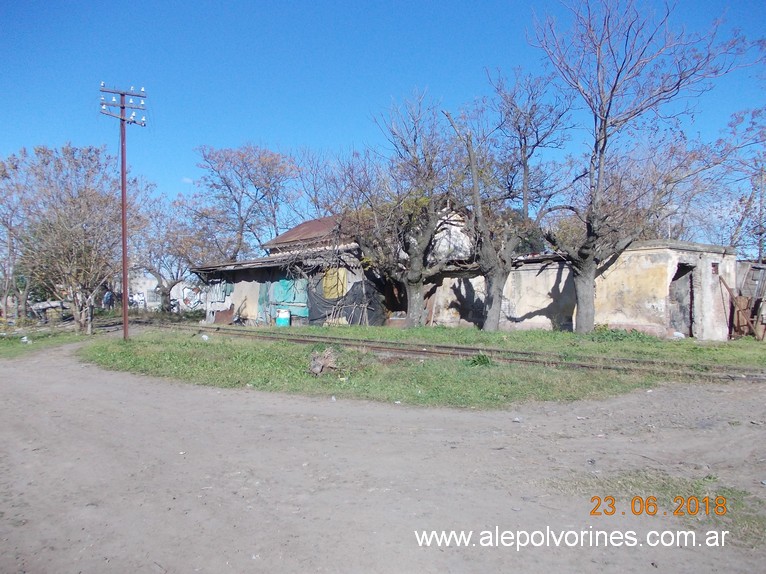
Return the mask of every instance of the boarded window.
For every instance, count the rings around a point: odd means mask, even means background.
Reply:
[[[336,299],[345,295],[347,290],[346,288],[347,274],[345,268],[333,268],[326,270],[322,281],[323,293],[324,297],[328,299]]]

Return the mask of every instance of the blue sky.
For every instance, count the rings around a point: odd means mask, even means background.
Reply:
[[[128,126],[128,159],[132,172],[156,183],[159,191],[171,196],[193,190],[190,181],[198,177],[196,146],[237,147],[249,142],[287,153],[303,147],[332,152],[383,142],[373,118],[422,89],[445,108],[455,110],[492,91],[486,75],[499,69],[509,74],[516,65],[538,72],[544,60],[541,52],[529,45],[534,9],[539,15],[562,10],[558,1],[519,2],[515,0],[459,1],[254,1],[138,1],[122,3],[18,0],[0,0],[0,92],[4,106],[0,114],[0,158],[16,152],[23,146],[106,145],[115,156],[119,149],[118,121],[99,114],[100,82],[115,88],[146,87],[148,127]],[[724,126],[731,111],[764,105],[765,80],[751,68],[726,78],[716,90],[699,101],[694,127],[711,136]],[[673,22],[690,30],[705,30],[714,18],[726,13],[726,28],[739,27],[750,37],[766,36],[766,4],[761,0],[679,0]]]

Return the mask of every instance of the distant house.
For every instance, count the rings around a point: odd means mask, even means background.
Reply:
[[[129,281],[130,304],[141,309],[151,311],[159,311],[161,304],[161,298],[157,286],[157,280],[153,276],[137,273],[131,273]],[[180,311],[194,311],[204,307],[204,291],[197,286],[183,281],[172,287],[170,295],[174,308]]]
[[[208,322],[238,322],[249,325],[274,325],[280,317],[289,317],[290,324],[297,325],[335,323],[381,325],[384,320],[381,294],[375,284],[362,268],[359,246],[341,228],[340,219],[333,217],[325,217],[304,222],[264,244],[268,256],[246,261],[201,266],[192,269],[208,286],[206,309]]]

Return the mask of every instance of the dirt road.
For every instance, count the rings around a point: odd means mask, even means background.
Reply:
[[[633,516],[623,504],[613,516],[591,516],[592,497],[609,495],[596,489],[577,495],[560,486],[587,477],[612,477],[633,469],[650,468],[689,479],[715,475],[722,484],[750,491],[763,499],[766,491],[766,385],[753,383],[704,385],[670,384],[605,401],[525,404],[511,410],[490,412],[411,408],[401,405],[287,396],[243,390],[221,390],[101,370],[78,362],[69,346],[0,364],[0,573],[381,572],[763,572],[766,548],[745,548],[727,539],[724,547],[652,547],[644,541],[648,532],[686,528],[673,516]],[[504,546],[487,533],[518,532],[548,531],[584,531],[585,545]],[[414,531],[474,530],[468,547],[419,547]],[[635,532],[640,545],[589,547],[587,537],[591,531]]]

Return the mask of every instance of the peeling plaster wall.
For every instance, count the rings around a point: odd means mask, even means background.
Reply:
[[[613,328],[636,329],[644,332],[663,337],[668,335],[668,299],[670,282],[676,270],[674,258],[668,249],[643,251],[625,251],[596,281],[596,323],[608,325]]]
[[[653,241],[636,244],[620,256],[596,281],[596,322],[613,328],[634,329],[661,337],[673,336],[675,330],[671,316],[683,302],[671,296],[671,283],[680,265],[691,268],[689,278],[690,334],[701,340],[727,340],[729,331],[729,295],[720,283],[720,276],[731,286],[735,285],[736,255],[722,247],[682,242]],[[504,330],[533,329],[554,329],[570,330],[574,327],[575,295],[570,267],[563,261],[525,262],[511,273],[504,288],[503,313],[500,328]],[[485,281],[480,277],[469,279],[444,279],[429,296],[429,324],[456,326],[461,325],[481,325]]]
[[[702,340],[715,340],[722,341],[728,339],[731,302],[728,291],[721,285],[720,278],[723,278],[730,287],[736,286],[736,257],[735,252],[729,253],[706,253],[697,255],[699,272],[695,280],[699,282],[699,292],[701,296],[695,297],[695,315],[697,319],[695,323],[696,330],[694,336]]]
[[[563,261],[551,261],[549,262],[524,264],[510,274],[504,289],[503,314],[501,321],[501,330],[529,329],[555,329],[572,330],[575,302],[574,286],[569,267]]]
[[[597,322],[620,328],[633,328],[660,336],[674,336],[672,314],[676,303],[670,293],[670,285],[680,266],[690,270],[691,298],[691,335],[701,340],[728,340],[730,297],[720,281],[721,276],[730,286],[735,284],[736,272],[736,254],[722,247],[682,242],[651,241],[637,244],[626,252],[597,280],[596,311]]]
[[[474,277],[472,278],[445,278],[437,285],[431,287],[431,291],[425,290],[428,296],[426,314],[428,324],[446,326],[480,326],[482,318],[485,293],[485,281],[483,277]]]

